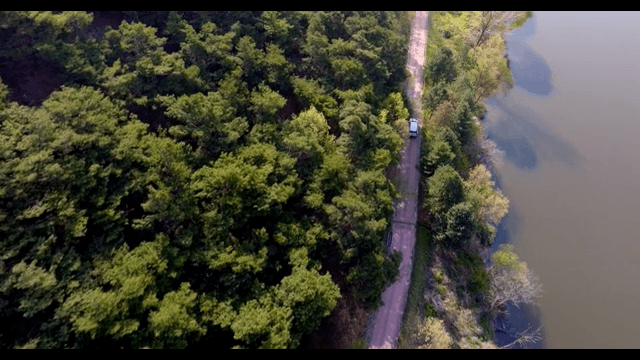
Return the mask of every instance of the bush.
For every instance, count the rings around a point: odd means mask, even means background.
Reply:
[[[420,349],[448,349],[453,345],[453,341],[450,335],[447,331],[443,320],[429,317],[423,323],[419,330],[419,335],[423,343],[417,347]]]
[[[436,308],[432,303],[428,302],[429,303],[425,303],[424,308],[425,306],[425,313],[427,318],[431,317],[435,317],[437,313],[437,309]]]

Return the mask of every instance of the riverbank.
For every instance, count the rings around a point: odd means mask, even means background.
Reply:
[[[500,311],[493,300],[501,297],[500,289],[493,280],[498,272],[498,267],[489,267],[490,244],[496,232],[496,226],[508,210],[508,200],[490,179],[495,162],[501,160],[501,152],[487,136],[479,119],[485,112],[484,102],[491,94],[509,89],[514,83],[504,55],[506,44],[503,35],[507,27],[490,21],[507,21],[520,26],[531,13],[432,12],[432,29],[429,34],[425,72],[423,141],[421,167],[425,181],[421,182],[419,222],[425,225],[420,234],[420,250],[416,249],[414,273],[398,348],[496,348],[494,318]],[[515,262],[500,268],[510,274]],[[512,254],[507,248],[502,254]]]

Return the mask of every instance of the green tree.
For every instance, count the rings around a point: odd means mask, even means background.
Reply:
[[[336,100],[327,93],[323,86],[320,85],[318,80],[314,79],[309,79],[296,76],[292,76],[291,81],[293,84],[295,94],[303,109],[306,109],[314,106],[328,118],[333,119],[337,117],[338,113],[338,104]]]
[[[466,101],[461,101],[458,105],[454,114],[453,113],[452,121],[455,128],[457,134],[462,146],[466,146],[471,140],[474,135],[474,121],[472,117],[471,109]]]
[[[455,126],[453,119],[455,112],[455,107],[453,101],[446,100],[438,105],[434,112],[430,113],[430,117],[434,123],[440,127],[445,127],[454,128]]]
[[[281,304],[292,309],[293,318],[292,323],[292,333],[295,342],[299,342],[301,336],[315,330],[320,324],[321,319],[327,316],[335,307],[340,296],[340,292],[338,287],[331,279],[330,274],[320,275],[315,269],[307,270],[303,263],[299,265],[295,265],[291,275],[284,278],[277,288],[275,296]],[[301,251],[306,252],[304,247]]]
[[[429,91],[425,93],[424,98],[424,103],[427,108],[433,109],[437,109],[440,104],[445,101],[449,99],[449,92],[447,82],[441,81],[436,84],[429,89]]]
[[[519,25],[527,18],[531,16],[530,12],[520,11],[483,11],[481,12],[471,12],[470,25],[471,29],[468,34],[469,40],[475,47],[480,46],[496,35],[501,35]]]
[[[431,212],[435,214],[444,214],[451,208],[464,200],[464,188],[463,181],[459,174],[449,165],[446,165],[439,168],[435,171],[433,176],[428,179],[428,202]]]
[[[313,107],[301,113],[293,119],[285,123],[283,131],[284,135],[283,144],[287,151],[292,155],[298,159],[297,166],[298,171],[303,179],[310,177],[315,169],[321,164],[325,153],[325,149],[331,150],[334,146],[334,136],[329,134],[329,126],[324,116]]]
[[[490,304],[491,310],[503,310],[506,305],[510,302],[517,306],[520,304],[534,304],[541,295],[542,287],[536,275],[530,270],[525,262],[520,259],[514,251],[513,245],[507,244],[502,244],[498,250],[492,256],[492,264],[488,271],[490,280],[491,299]]]
[[[474,219],[471,205],[465,202],[462,202],[455,205],[448,210],[446,216],[446,229],[444,234],[449,245],[456,248],[464,248],[470,243],[472,235],[474,234]]]
[[[449,82],[454,81],[457,75],[456,64],[452,50],[447,45],[439,48],[436,54],[429,61],[425,67],[430,80],[433,84],[437,84],[441,80]]]
[[[505,40],[499,36],[494,36],[485,45],[474,48],[469,51],[469,56],[473,64],[468,73],[473,89],[476,95],[476,102],[486,99],[491,94],[505,86],[509,87],[513,85],[513,77],[507,65],[506,59],[503,55],[505,47]]]
[[[465,184],[468,201],[471,205],[478,223],[479,234],[484,243],[490,243],[493,239],[496,233],[495,227],[508,212],[509,204],[509,199],[498,189],[493,188],[495,184],[491,179],[491,174],[485,166],[480,164],[470,170],[469,177]]]
[[[159,347],[184,348],[189,343],[185,340],[189,334],[202,335],[206,333],[206,328],[201,325],[195,315],[195,311],[197,294],[190,289],[189,283],[182,283],[179,290],[167,293],[158,303],[157,310],[150,312],[149,317],[150,328],[154,333],[155,339],[154,346]]]
[[[436,169],[442,166],[448,165],[452,166],[455,165],[454,161],[456,157],[450,146],[446,141],[438,139],[428,146],[430,149],[421,162],[423,167],[423,172],[427,177],[432,175]]]
[[[168,132],[178,139],[192,145],[197,152],[207,160],[214,159],[223,151],[231,151],[239,138],[247,132],[249,125],[246,119],[237,115],[236,110],[224,96],[220,91],[205,94],[199,93],[191,95],[183,95],[179,97],[171,96],[160,97],[159,99],[167,109],[164,113],[171,119],[177,120]]]

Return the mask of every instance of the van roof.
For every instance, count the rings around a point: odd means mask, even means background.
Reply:
[[[418,130],[418,123],[414,121],[413,120],[410,124],[410,131],[415,132],[419,131]]]

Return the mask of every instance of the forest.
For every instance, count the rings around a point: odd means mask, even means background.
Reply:
[[[400,254],[388,253],[385,240],[397,192],[386,171],[397,164],[408,133],[406,99],[402,96],[410,25],[409,13],[336,11],[152,12],[13,11],[0,13],[0,348],[296,348],[343,302],[371,309],[380,304],[382,291],[396,277]],[[450,155],[445,143],[440,143],[431,168]],[[458,206],[451,217],[462,218],[471,210]],[[466,143],[466,129],[460,135],[461,146]]]

